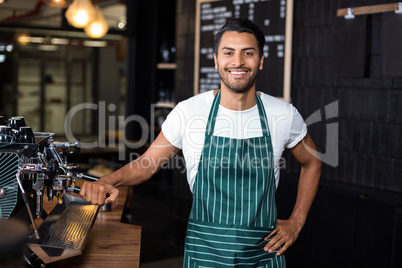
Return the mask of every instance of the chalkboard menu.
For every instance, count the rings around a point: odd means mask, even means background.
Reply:
[[[195,71],[194,94],[202,93],[203,92],[220,88],[220,78],[218,72],[214,67],[213,55],[214,51],[214,36],[229,18],[247,18],[255,22],[260,27],[264,34],[266,42],[263,49],[264,57],[264,63],[263,70],[259,72],[256,84],[256,89],[290,102],[290,77],[292,16],[293,10],[293,0],[197,0],[196,36],[195,47]]]

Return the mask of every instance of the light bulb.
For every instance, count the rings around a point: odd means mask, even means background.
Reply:
[[[80,9],[82,10],[77,10],[73,18],[75,22],[78,26],[77,27],[81,28],[86,26],[88,23],[89,19],[88,12],[85,12],[87,11]]]
[[[58,8],[64,8],[68,6],[68,2],[65,0],[44,0],[44,3],[50,6]]]
[[[96,5],[95,10],[95,19],[84,28],[86,34],[92,38],[100,38],[104,36],[106,34],[109,29],[109,27],[98,5]]]
[[[69,23],[73,26],[77,28],[83,28],[87,26],[90,22],[94,20],[95,16],[95,9],[90,0],[74,0],[74,2],[70,5],[66,11],[65,15]]]
[[[103,30],[102,25],[99,23],[93,22],[95,23],[93,23],[89,26],[90,28],[89,30],[93,35],[98,36],[102,34]]]

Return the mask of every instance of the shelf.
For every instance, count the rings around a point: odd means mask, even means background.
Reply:
[[[155,107],[162,108],[172,108],[172,109],[177,105],[173,102],[157,102],[155,105]]]
[[[177,68],[177,64],[175,63],[158,63],[157,65],[157,69],[173,70]]]
[[[18,85],[25,86],[34,86],[41,85],[41,82],[39,81],[18,81]],[[66,87],[67,83],[67,82],[62,81],[64,82],[46,83],[45,82],[45,86],[59,86]],[[71,85],[79,86],[83,86],[84,82],[71,82]]]
[[[380,13],[386,12],[395,11],[395,13],[402,13],[402,3],[391,3],[389,4],[383,4],[366,6],[354,7],[338,9],[337,11],[337,15],[338,17],[345,16],[345,18],[354,18],[354,15],[362,15]]]

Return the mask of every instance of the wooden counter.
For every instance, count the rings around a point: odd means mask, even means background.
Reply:
[[[112,204],[112,211],[106,212],[99,211],[99,212],[92,229],[82,255],[74,257],[48,264],[46,267],[97,267],[132,267],[134,268],[139,267],[140,252],[141,236],[141,227],[139,226],[124,223],[120,223],[127,195],[128,187],[119,187],[120,194],[117,201]],[[56,199],[52,202],[47,201],[47,197],[44,197],[44,210],[50,212],[56,204]]]

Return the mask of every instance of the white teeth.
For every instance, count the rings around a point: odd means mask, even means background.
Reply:
[[[247,72],[237,72],[233,71],[230,73],[237,75],[245,74]]]

